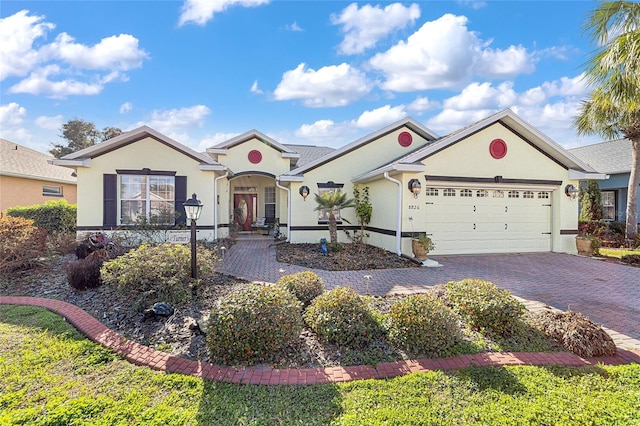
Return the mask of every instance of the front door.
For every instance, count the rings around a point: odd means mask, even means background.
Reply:
[[[254,220],[253,213],[254,209],[253,200],[254,195],[250,194],[234,194],[234,220],[241,231],[251,231],[251,226]]]

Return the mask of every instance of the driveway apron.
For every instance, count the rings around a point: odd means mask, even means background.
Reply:
[[[513,254],[434,256],[431,257],[443,266],[435,268],[416,268],[351,271],[334,271],[312,270],[322,278],[329,289],[339,286],[350,286],[359,293],[377,295],[419,293],[434,285],[467,278],[476,278],[490,281],[524,299],[541,302],[559,310],[580,312],[606,327],[633,339],[640,339],[640,268],[590,258],[558,253]],[[218,266],[218,271],[251,281],[276,282],[280,276],[310,269],[293,265],[277,262],[273,241],[269,239],[240,240],[227,251]]]

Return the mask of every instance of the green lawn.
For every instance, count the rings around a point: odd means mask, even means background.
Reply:
[[[33,425],[302,425],[326,424],[347,425],[466,425],[640,425],[640,365],[583,368],[543,367],[469,368],[450,373],[439,372],[419,373],[388,380],[366,380],[334,385],[294,386],[263,386],[222,384],[173,374],[167,374],[132,365],[84,338],[58,316],[40,308],[0,306],[0,425],[28,424]]]
[[[620,258],[625,255],[640,255],[640,250],[633,250],[614,248],[600,248],[598,253],[602,256]]]

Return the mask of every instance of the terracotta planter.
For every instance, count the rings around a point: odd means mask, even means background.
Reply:
[[[427,259],[428,251],[420,241],[416,239],[412,239],[411,241],[412,245],[412,251],[415,259],[422,261],[426,260]]]
[[[592,243],[591,239],[590,239],[586,237],[576,237],[576,246],[579,254],[582,255],[586,256],[590,256],[593,254]]]

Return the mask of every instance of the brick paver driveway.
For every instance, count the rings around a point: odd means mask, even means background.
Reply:
[[[595,259],[557,253],[532,253],[526,254],[433,256],[443,266],[438,268],[417,268],[334,272],[315,270],[323,279],[328,288],[347,285],[362,293],[379,294],[419,292],[429,286],[453,280],[468,278],[478,278],[488,280],[522,298],[542,302],[563,311],[570,310],[580,312],[606,327],[636,339],[640,339],[640,269],[628,266]],[[281,275],[306,270],[300,267],[276,262],[272,240],[240,240],[228,252],[220,269],[232,275],[258,281],[275,282]],[[368,282],[365,278],[365,274],[371,277]]]

